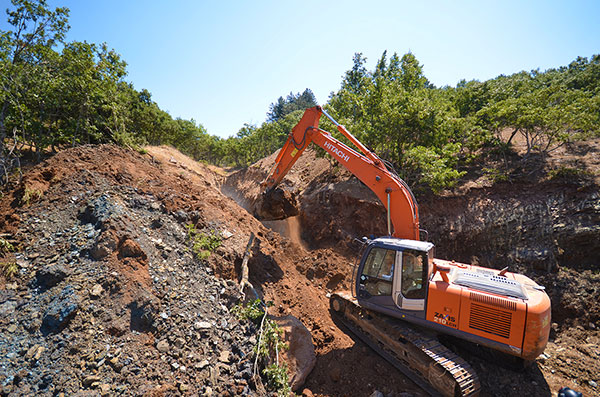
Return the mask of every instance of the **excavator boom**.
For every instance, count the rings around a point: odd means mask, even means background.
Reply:
[[[388,170],[382,160],[367,148],[318,106],[306,110],[302,118],[289,135],[287,140],[277,157],[274,166],[263,183],[267,191],[274,189],[281,181],[309,144],[313,142],[326,151],[373,191],[384,205],[388,213],[388,234],[394,237],[408,239],[419,240],[419,222],[418,207],[414,196],[404,181]],[[336,124],[338,130],[352,142],[360,151],[355,150],[342,143],[328,132],[318,128],[319,120],[323,113]]]

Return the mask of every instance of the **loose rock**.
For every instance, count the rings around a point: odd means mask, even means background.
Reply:
[[[79,308],[79,298],[71,286],[67,286],[63,290],[60,295],[55,298],[49,305],[47,310],[43,317],[41,327],[42,333],[46,334],[58,332],[65,328],[74,316]]]
[[[101,381],[101,378],[98,376],[94,375],[90,375],[88,376],[87,376],[83,379],[82,384],[85,387],[89,387],[93,384]]]
[[[163,339],[164,340],[159,341],[156,345],[157,350],[163,353],[164,353],[168,352],[170,348],[169,344],[167,340]]]
[[[39,270],[36,274],[36,284],[40,287],[46,289],[51,288],[59,283],[63,280],[69,275],[70,271],[69,269],[62,265],[52,265]]]
[[[220,353],[219,360],[220,361],[224,363],[229,363],[229,359],[231,352],[227,351],[223,351]]]
[[[103,289],[101,285],[99,284],[95,284],[92,288],[90,294],[93,298],[97,298],[100,297],[103,291]]]

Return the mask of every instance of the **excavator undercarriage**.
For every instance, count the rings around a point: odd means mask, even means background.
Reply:
[[[479,394],[480,384],[476,373],[466,361],[440,343],[435,334],[431,332],[425,332],[422,328],[417,330],[407,322],[374,312],[359,306],[357,300],[348,292],[339,292],[331,295],[330,305],[335,317],[357,336],[429,394],[436,396],[475,396]]]

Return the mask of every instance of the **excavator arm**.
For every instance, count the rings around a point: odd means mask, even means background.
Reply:
[[[309,144],[313,142],[326,151],[374,192],[384,205],[388,214],[388,233],[394,237],[415,240],[419,240],[419,220],[417,203],[409,187],[396,175],[389,171],[381,159],[367,148],[348,131],[327,114],[319,105],[306,110],[302,118],[290,133],[286,142],[280,151],[270,172],[263,184],[267,192],[274,189],[281,181]],[[352,149],[335,138],[328,132],[318,128],[319,121],[322,114],[326,115],[336,126],[339,132],[346,136],[353,145],[357,147],[359,151]],[[392,232],[390,222],[393,226]]]

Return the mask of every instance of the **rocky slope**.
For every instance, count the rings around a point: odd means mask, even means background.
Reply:
[[[81,148],[61,153],[27,174],[22,187],[4,200],[4,229],[19,243],[14,258],[19,268],[18,276],[2,285],[0,296],[0,383],[3,395],[70,395],[87,390],[104,395],[125,395],[189,393],[199,394],[228,393],[235,395],[249,393],[250,363],[246,356],[251,350],[249,325],[239,323],[229,310],[237,298],[236,283],[215,277],[212,267],[194,259],[188,247],[183,223],[201,215],[189,210],[169,208],[178,192],[161,189],[160,169],[147,158],[110,146]],[[38,201],[22,202],[26,191],[37,191]],[[217,222],[209,227],[224,231],[226,227]],[[144,173],[144,167],[156,170],[154,175]]]
[[[151,148],[144,155],[109,145],[68,149],[27,171],[22,183],[0,198],[0,228],[2,238],[14,247],[2,246],[2,269],[17,268],[15,276],[0,276],[0,394],[4,395],[260,395],[266,392],[251,381],[251,359],[256,327],[237,320],[230,310],[239,299],[237,287],[242,257],[250,232],[258,237],[249,262],[250,280],[265,300],[273,303],[269,313],[278,316],[294,315],[310,331],[317,356],[315,367],[298,391],[306,395],[340,396],[369,395],[379,391],[387,396],[423,395],[418,387],[332,321],[328,308],[328,292],[348,287],[356,251],[353,239],[367,233],[382,234],[383,208],[363,186],[327,160],[303,155],[283,184],[299,201],[298,223],[281,221],[268,226],[280,229],[287,237],[267,228],[237,203],[249,209],[259,190],[258,184],[272,164],[270,158],[226,178],[220,170],[197,164],[169,147]],[[593,241],[598,214],[596,185],[550,184],[532,190],[537,196],[526,195],[527,186],[483,187],[421,203],[422,222],[445,257],[517,266],[547,286],[553,305],[553,332],[546,353],[527,371],[515,372],[474,356],[469,359],[482,377],[483,395],[507,395],[516,391],[545,396],[565,385],[591,394],[597,393],[600,354],[598,266]],[[189,223],[200,233],[221,235],[221,245],[203,261],[193,254],[187,232]],[[552,260],[532,260],[529,254],[518,257],[520,247],[540,252]],[[517,237],[510,232],[515,225],[523,227]],[[494,211],[497,217],[486,221],[486,215]]]

